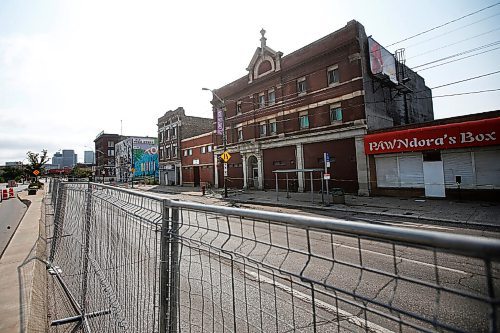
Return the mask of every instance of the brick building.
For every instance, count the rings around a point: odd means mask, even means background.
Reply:
[[[225,129],[228,150],[232,156],[228,164],[228,185],[237,188],[275,188],[274,170],[315,169],[324,167],[323,154],[328,153],[330,157],[330,187],[341,187],[350,193],[369,194],[369,176],[367,160],[364,150],[363,138],[368,129],[380,129],[402,124],[433,120],[431,92],[425,85],[424,79],[406,67],[372,39],[367,37],[363,26],[355,21],[349,21],[346,26],[286,56],[270,48],[266,43],[265,30],[261,31],[261,44],[254,53],[247,68],[248,74],[214,91],[212,103],[216,130],[218,109],[225,109]],[[290,175],[297,191],[307,190],[308,174],[297,172]],[[223,165],[214,157],[216,187],[222,184]],[[214,152],[217,157],[222,153],[222,135],[215,135]],[[321,189],[320,174],[313,174],[315,190]]]
[[[95,151],[96,159],[95,157],[96,165],[95,172],[96,180],[100,178],[107,181],[115,179],[116,175],[115,170],[115,144],[121,141],[127,137],[116,134],[105,133],[104,132],[99,133],[94,141],[95,147]]]
[[[194,117],[185,115],[185,111],[181,106],[175,110],[167,111],[163,116],[158,119],[158,139],[160,176],[160,184],[165,185],[182,185],[181,152],[181,140],[202,134],[211,131],[213,127],[213,122],[211,118]]]
[[[214,169],[213,146],[213,132],[209,132],[182,140],[181,144],[182,158],[181,156],[182,168],[182,185],[187,185],[198,186],[206,184],[206,183],[213,184],[214,180]]]

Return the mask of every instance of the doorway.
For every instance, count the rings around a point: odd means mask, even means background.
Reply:
[[[445,187],[444,178],[443,161],[424,161],[423,164],[424,184],[426,197],[432,197],[445,198]]]
[[[193,179],[194,185],[195,187],[200,186],[200,173],[199,166],[194,166],[193,169]]]
[[[257,158],[253,155],[248,158],[247,175],[247,184],[248,188],[255,189],[259,188],[259,183],[258,179],[259,175],[258,165]]]

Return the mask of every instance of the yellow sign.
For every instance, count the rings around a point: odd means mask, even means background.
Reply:
[[[40,171],[38,170],[34,170],[33,173],[36,177],[37,176],[40,174]]]
[[[221,159],[226,163],[228,162],[231,157],[231,156],[228,151],[226,151],[221,155]]]

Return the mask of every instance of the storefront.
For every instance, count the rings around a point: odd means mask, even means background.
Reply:
[[[371,193],[375,195],[411,195],[440,198],[457,196],[492,199],[500,195],[500,141],[498,135],[500,131],[500,116],[497,111],[469,116],[470,120],[465,117],[444,119],[411,127],[404,127],[394,130],[367,134],[364,141],[365,151],[369,158],[371,185]]]

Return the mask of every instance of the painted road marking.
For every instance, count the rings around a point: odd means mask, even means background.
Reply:
[[[405,258],[401,257],[396,257],[396,259],[400,259],[402,261],[406,261],[412,263],[419,264],[425,266],[434,268],[435,267],[444,270],[464,275],[471,275],[472,273],[467,272],[460,270],[455,269],[437,265],[427,263],[415,260]],[[364,249],[361,249],[361,251],[367,252],[381,256],[393,258],[393,256],[391,255]],[[350,249],[357,251],[359,251],[359,248],[341,244],[339,243],[335,243],[334,241],[333,245]]]
[[[343,317],[341,321],[346,321],[357,326],[375,333],[393,333],[393,332],[381,326],[371,322],[360,318],[352,314],[337,307],[320,300],[315,299],[314,304],[318,307],[329,312],[333,313],[338,314]],[[253,278],[258,281],[272,285],[290,294],[299,299],[312,304],[312,297],[299,291],[295,290],[290,287],[258,274],[256,272],[245,270],[245,273]],[[341,320],[339,317],[339,326]]]

